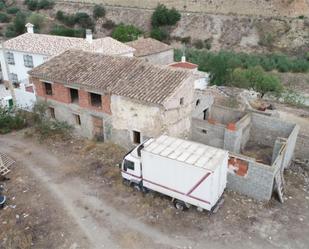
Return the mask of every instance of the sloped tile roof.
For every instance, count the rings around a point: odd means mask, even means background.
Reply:
[[[9,40],[4,43],[5,48],[8,49],[18,51],[44,55],[53,56],[57,55],[69,49],[81,49],[87,51],[94,51],[101,52],[108,55],[118,55],[133,52],[136,50],[127,45],[116,40],[110,37],[107,37],[93,40],[92,43],[87,42],[85,38],[80,38],[60,36],[41,34],[30,33],[26,33]]]
[[[188,62],[177,62],[169,65],[172,67],[187,69],[195,69],[199,67],[197,66],[199,65]]]
[[[45,80],[67,84],[74,84],[97,90],[131,98],[152,103],[161,104],[187,79],[192,75],[189,71],[161,67],[133,58],[118,56],[108,56],[101,54],[75,50],[69,50],[55,57],[30,71],[28,75]]]
[[[166,44],[151,38],[140,38],[136,40],[131,42],[127,42],[126,44],[133,48],[137,49],[136,50],[134,53],[134,54],[136,57],[140,57],[144,56],[158,53],[173,49],[172,47]]]

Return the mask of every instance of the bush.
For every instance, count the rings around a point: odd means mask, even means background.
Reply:
[[[71,136],[72,128],[68,123],[55,120],[52,120],[46,115],[48,106],[45,102],[37,102],[34,106],[32,110],[33,111],[32,120],[34,128],[36,133],[39,137],[41,139],[45,139],[49,137],[57,135],[63,139],[67,139]]]
[[[15,14],[19,12],[21,10],[17,7],[11,7],[7,8],[7,13],[10,14]]]
[[[15,19],[14,19],[12,24],[8,26],[5,32],[5,36],[8,37],[14,37],[16,36],[24,33],[26,28],[25,29],[26,19],[26,15],[22,12],[18,12],[16,15]]]
[[[127,25],[121,24],[117,26],[112,33],[112,37],[117,40],[123,42],[127,42],[135,40],[140,36],[143,32],[136,27],[132,25]]]
[[[54,1],[50,0],[26,0],[25,3],[27,5],[28,9],[34,11],[34,10],[47,9],[51,9],[53,7],[54,3]]]
[[[29,22],[33,24],[35,28],[35,29],[40,30],[43,26],[45,22],[45,16],[44,16],[38,13],[34,12],[27,18],[27,22]]]
[[[5,13],[0,13],[0,22],[3,23],[8,23],[9,21],[9,19],[8,15],[4,14]]]
[[[153,28],[150,34],[151,37],[155,39],[160,41],[164,41],[168,40],[169,36],[169,34],[165,29],[159,28]]]
[[[72,15],[68,14],[63,13],[65,12],[59,11],[56,14],[56,19],[60,21],[66,25],[70,27],[72,27],[76,24],[78,24],[83,28],[88,29],[86,28],[93,29],[94,27],[94,23],[91,18],[88,14],[83,12],[79,12],[75,14]]]
[[[233,86],[250,89],[251,88],[260,93],[261,93],[261,99],[268,92],[272,92],[276,94],[279,94],[282,90],[282,86],[279,80],[276,76],[267,73],[259,66],[256,67],[247,69],[236,69],[233,71],[230,83]]]
[[[108,30],[111,30],[115,28],[116,24],[111,20],[107,20],[102,26],[104,28]]]
[[[54,1],[50,0],[42,0],[38,2],[38,9],[49,9],[53,8],[54,4]]]
[[[0,1],[0,10],[2,10],[6,8],[6,6],[4,2],[2,1]]]
[[[93,11],[93,16],[96,20],[97,19],[101,17],[104,17],[106,12],[104,7],[101,5],[95,5]]]
[[[181,16],[181,15],[176,9],[172,8],[173,9],[168,9],[165,5],[161,4],[159,4],[152,15],[151,19],[151,23],[153,27],[156,27],[168,25],[174,25],[180,20]]]
[[[81,27],[87,29],[87,28],[92,29],[94,28],[94,24],[90,16],[86,13],[82,12],[78,12],[77,14],[76,12],[74,19],[75,17],[75,23],[79,24]]]
[[[21,129],[21,128],[25,127],[26,123],[25,121],[18,111],[15,110],[10,108],[0,106],[0,134],[8,133],[9,132],[13,130]]]
[[[50,33],[50,34],[55,35],[63,36],[76,37],[84,37],[85,35],[85,30],[83,29],[78,29],[68,28],[64,26],[57,25],[53,27]]]

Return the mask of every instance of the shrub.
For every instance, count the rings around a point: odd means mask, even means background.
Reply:
[[[112,33],[112,37],[117,40],[123,42],[127,42],[135,40],[140,36],[143,32],[136,27],[132,25],[127,25],[121,24],[117,26]]]
[[[38,9],[49,9],[53,8],[54,4],[54,1],[50,0],[42,0],[38,2]]]
[[[58,25],[57,25],[53,27],[50,33],[53,35],[65,36],[74,37],[84,37],[85,35],[85,30],[83,29],[78,29],[68,28],[64,26]]]
[[[9,18],[8,15],[4,14],[5,13],[0,13],[0,21],[1,23],[5,23],[9,22]]]
[[[5,36],[8,38],[16,37],[18,35],[15,30],[14,25],[9,25],[5,31]]]
[[[93,29],[94,27],[94,23],[91,18],[88,14],[83,12],[79,12],[75,14],[72,15],[68,14],[63,13],[65,12],[59,11],[56,14],[56,19],[60,21],[66,25],[72,27],[76,24],[79,24],[82,28],[86,28]]]
[[[94,25],[94,24],[90,16],[86,13],[82,12],[78,12],[77,14],[76,12],[74,19],[75,17],[75,23],[79,24],[82,28],[88,28],[93,29]]]
[[[153,27],[156,27],[168,25],[174,25],[180,20],[181,16],[181,15],[176,9],[172,8],[173,9],[168,9],[165,5],[161,4],[159,4],[156,8],[152,15],[151,19],[151,23]]]
[[[49,9],[53,7],[54,3],[54,1],[50,0],[26,0],[25,3],[27,5],[28,9],[34,11],[34,10],[45,9]]]
[[[150,34],[151,37],[157,40],[162,41],[168,40],[169,36],[169,34],[165,29],[159,28],[153,28]]]
[[[101,17],[104,17],[106,12],[104,7],[101,5],[95,5],[93,11],[93,16],[96,20],[97,19]]]
[[[15,110],[10,108],[0,106],[0,134],[2,134],[10,132],[10,131],[19,129],[23,128],[26,124],[25,120],[23,118],[18,111]]]
[[[17,7],[11,7],[7,8],[7,13],[10,14],[15,14],[19,12],[21,10]]]
[[[0,10],[2,10],[6,8],[6,6],[4,2],[2,1],[0,1]]]
[[[261,99],[268,92],[272,92],[276,94],[279,94],[282,90],[282,86],[279,80],[276,76],[267,73],[259,66],[256,67],[247,69],[237,69],[233,71],[230,84],[233,86],[235,86],[248,89],[251,88],[260,93],[261,93]]]
[[[27,22],[29,22],[33,24],[37,30],[41,29],[43,26],[45,22],[45,17],[42,15],[38,13],[35,12],[33,13],[27,18]]]
[[[23,12],[18,12],[16,15],[15,19],[14,19],[12,24],[8,26],[5,32],[5,36],[8,37],[14,37],[18,35],[22,34],[25,32],[26,16]]]
[[[111,20],[107,20],[102,26],[104,28],[108,30],[111,30],[115,28],[116,24]]]
[[[34,106],[32,112],[33,110],[33,116],[32,116],[34,128],[40,139],[45,139],[52,136],[58,135],[63,139],[69,138],[71,136],[72,128],[68,123],[55,120],[51,120],[46,114],[48,105],[44,102],[37,102]]]

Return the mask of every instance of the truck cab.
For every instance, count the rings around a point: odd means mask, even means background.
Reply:
[[[123,179],[127,180],[129,183],[140,184],[142,180],[142,174],[141,155],[141,151],[144,147],[144,143],[138,146],[129,152],[124,158],[121,167],[121,172]]]

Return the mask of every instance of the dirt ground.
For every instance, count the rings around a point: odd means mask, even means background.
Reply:
[[[116,166],[126,151],[110,143],[99,143],[78,139],[74,139],[63,142],[59,140],[50,140],[40,143],[34,138],[24,138],[24,130],[16,133],[0,137],[0,150],[17,160],[9,176],[11,179],[5,182],[8,204],[6,208],[0,211],[0,248],[70,248],[160,248],[164,249],[179,248],[187,249],[192,248],[243,248],[308,248],[309,240],[309,182],[308,171],[296,165],[285,172],[286,186],[285,203],[281,204],[274,198],[268,203],[257,202],[228,190],[224,195],[225,202],[216,214],[210,215],[206,212],[201,213],[194,209],[182,213],[174,209],[169,199],[156,194],[142,194],[122,184],[119,170]]]

